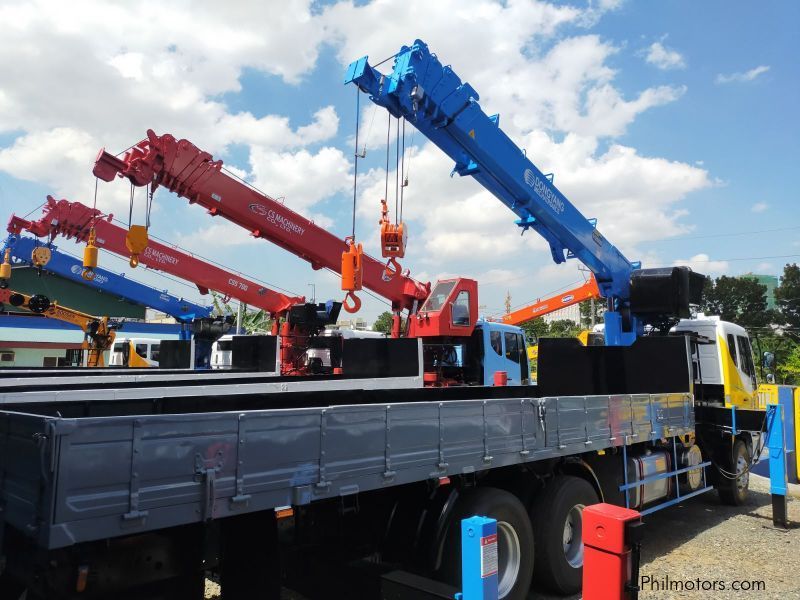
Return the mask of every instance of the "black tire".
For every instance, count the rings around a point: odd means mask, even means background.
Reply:
[[[534,579],[537,584],[562,595],[571,595],[580,591],[582,584],[583,559],[581,506],[585,507],[599,502],[598,496],[593,486],[585,480],[575,476],[559,476],[554,480],[535,498],[530,511],[536,545],[536,561],[534,571]],[[565,551],[564,538],[568,517],[573,522],[572,545]],[[575,535],[582,536],[576,540]]]
[[[747,501],[749,489],[749,472],[746,471],[750,463],[750,453],[747,445],[743,439],[736,439],[731,450],[731,454],[723,464],[723,468],[729,473],[739,473],[745,472],[736,479],[725,477],[722,473],[718,474],[718,481],[717,488],[721,501],[725,504],[733,506],[741,506]]]
[[[461,520],[476,515],[490,517],[498,520],[498,554],[499,570],[498,577],[501,590],[500,598],[507,600],[523,600],[527,597],[533,572],[534,558],[534,539],[529,517],[523,505],[515,495],[503,490],[486,487],[467,492],[457,501],[450,518],[448,529],[445,535],[441,567],[437,575],[439,579],[461,589]],[[507,549],[511,546],[518,550],[512,552],[518,556],[518,566],[515,576],[507,572],[506,566],[512,553]],[[516,534],[516,544],[512,538]],[[504,575],[511,579],[504,580]]]

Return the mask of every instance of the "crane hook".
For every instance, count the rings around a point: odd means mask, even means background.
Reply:
[[[140,225],[130,225],[126,237],[126,246],[131,254],[129,262],[131,268],[136,268],[139,264],[139,256],[147,247],[149,242],[148,235],[148,230],[146,226]]]
[[[355,313],[359,311],[361,307],[361,300],[351,291],[346,294],[342,306],[347,313]]]
[[[384,279],[388,281],[401,273],[401,267],[396,259],[404,257],[407,239],[407,229],[405,223],[401,222],[394,224],[388,219],[388,206],[386,200],[382,198],[381,203],[381,218],[379,222],[381,229],[381,242],[382,256],[389,259],[386,264],[384,271]]]
[[[343,307],[347,312],[352,313],[356,312],[360,309],[361,301],[355,296],[354,292],[362,289],[363,273],[362,268],[363,248],[361,243],[356,243],[353,236],[345,238],[345,242],[348,248],[342,253],[341,272],[341,289],[347,292],[346,296],[343,303]]]
[[[93,224],[90,229],[87,244],[84,250],[83,261],[83,269],[81,276],[84,280],[91,281],[95,280],[95,273],[94,269],[98,266],[98,249],[96,246],[96,232]]]
[[[4,259],[2,264],[0,264],[0,288],[4,288],[8,286],[8,282],[11,277],[11,271],[12,271],[10,259],[11,252],[11,248],[6,248],[4,254]]]

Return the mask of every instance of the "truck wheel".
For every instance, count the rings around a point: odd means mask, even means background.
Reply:
[[[441,567],[438,575],[441,580],[461,588],[461,520],[476,515],[497,519],[498,551],[498,597],[507,600],[522,600],[527,597],[533,571],[534,557],[534,543],[530,521],[523,505],[513,494],[503,490],[488,487],[475,489],[462,496],[454,507],[448,530],[445,536]]]
[[[571,476],[560,476],[548,485],[534,500],[530,512],[536,544],[536,560],[533,578],[540,584],[551,590],[563,595],[575,594],[581,589],[583,564],[582,512],[585,507],[600,502],[594,487],[582,478]]]
[[[731,455],[725,465],[725,470],[731,473],[735,472],[739,476],[735,479],[731,479],[721,474],[718,475],[718,491],[721,501],[725,504],[736,506],[742,506],[746,501],[748,496],[749,484],[749,475],[748,466],[750,462],[750,456],[747,445],[742,439],[736,439],[732,449]]]

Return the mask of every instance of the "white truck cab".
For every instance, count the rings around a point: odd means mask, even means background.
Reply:
[[[723,401],[725,406],[736,406],[744,408],[757,408],[757,379],[751,344],[746,330],[741,326],[722,320],[717,316],[708,316],[701,313],[692,319],[683,319],[671,329],[671,333],[693,333],[708,339],[708,343],[699,343],[697,352],[693,358],[693,366],[695,379],[702,382],[697,398]]]
[[[117,337],[111,350],[109,362],[109,366],[140,368],[157,367],[159,363],[160,344],[162,340],[153,338],[121,338]]]

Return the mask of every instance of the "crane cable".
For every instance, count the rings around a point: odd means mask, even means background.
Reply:
[[[352,219],[352,228],[351,235],[355,240],[356,220],[357,198],[357,184],[358,162],[359,154],[358,150],[359,134],[360,110],[360,88],[356,88],[356,122],[355,141],[354,164],[353,202]],[[366,142],[365,144],[364,154],[366,154]]]
[[[399,188],[400,176],[399,170],[400,138],[400,119],[398,116],[396,123],[395,173],[395,224],[399,224]]]
[[[385,178],[385,189],[384,200],[388,201],[389,170],[390,158],[390,139],[391,125],[392,117],[390,112],[388,115],[386,145],[386,155]]]
[[[399,221],[402,222],[403,210],[404,188],[408,185],[408,181],[405,175],[405,129],[406,119],[403,117],[402,124],[402,149],[400,163],[400,169],[402,174],[402,178],[400,184],[400,202]]]

